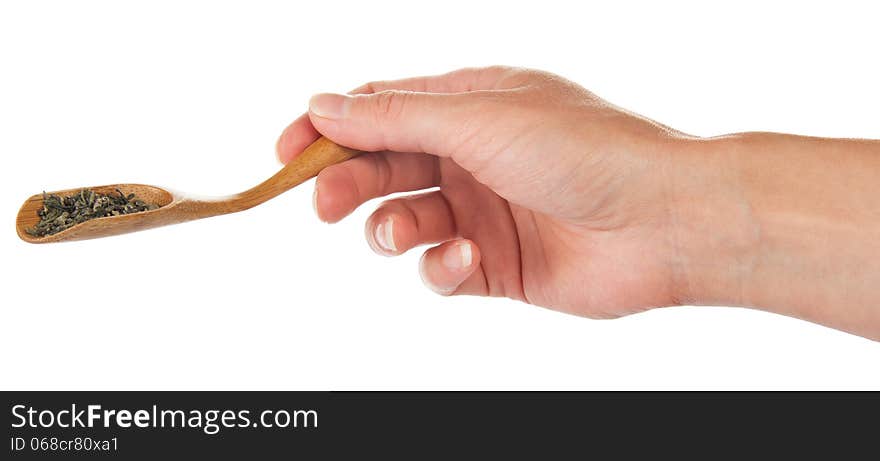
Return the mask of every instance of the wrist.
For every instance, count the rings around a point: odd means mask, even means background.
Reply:
[[[761,235],[758,221],[743,189],[743,173],[746,169],[745,146],[735,137],[684,140],[674,155],[672,171],[669,175],[670,221],[674,243],[673,257],[674,291],[680,304],[745,306],[751,304],[749,288],[751,267],[760,244]]]
[[[750,133],[686,142],[678,154],[670,187],[672,227],[675,237],[676,286],[682,303],[754,307],[804,319],[871,337],[880,337],[880,295],[875,287],[880,286],[880,160],[880,144],[875,141],[824,139],[765,133]]]

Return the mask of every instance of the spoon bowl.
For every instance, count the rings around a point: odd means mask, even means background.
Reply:
[[[131,184],[117,184],[88,188],[98,193],[115,194],[117,189],[125,195],[132,194],[147,203],[158,205],[157,209],[114,216],[110,216],[88,220],[54,234],[40,237],[29,234],[26,230],[33,228],[40,220],[38,213],[43,208],[43,193],[28,198],[19,210],[16,221],[16,230],[19,237],[27,243],[48,243],[99,238],[127,233],[214,216],[241,211],[260,204],[290,189],[315,176],[324,168],[356,156],[360,152],[335,144],[322,136],[268,180],[242,193],[216,198],[197,198],[151,185]],[[79,192],[82,188],[50,192],[59,196],[68,196]]]
[[[37,194],[28,198],[19,210],[16,222],[16,231],[21,239],[30,243],[46,243],[102,237],[137,231],[168,224],[164,222],[169,216],[168,209],[176,202],[180,202],[180,196],[175,201],[175,195],[167,190],[153,186],[137,184],[117,184],[87,188],[99,193],[115,195],[117,190],[126,195],[133,194],[144,202],[154,204],[162,208],[123,215],[105,217],[88,220],[57,233],[40,237],[27,233],[27,229],[33,228],[40,220],[38,213],[43,207],[43,194]],[[62,197],[78,193],[82,188],[47,192]]]

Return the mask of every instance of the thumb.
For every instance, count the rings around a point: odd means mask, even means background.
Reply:
[[[326,93],[313,96],[309,104],[309,116],[312,123],[319,132],[336,143],[364,151],[377,151],[388,150],[402,152],[423,152],[441,156],[451,156],[450,148],[456,141],[467,137],[466,126],[474,126],[467,121],[479,112],[474,106],[474,100],[465,93],[442,94],[392,90],[372,94],[348,95]]]

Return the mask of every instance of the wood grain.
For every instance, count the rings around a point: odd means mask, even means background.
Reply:
[[[155,186],[136,184],[119,184],[91,187],[95,192],[110,193],[118,189],[126,195],[132,193],[146,202],[161,205],[158,209],[142,212],[89,220],[55,234],[43,237],[30,236],[26,231],[39,221],[38,211],[42,208],[43,198],[42,193],[29,197],[19,210],[16,222],[16,231],[21,239],[30,243],[49,243],[106,237],[246,210],[269,200],[317,175],[323,168],[349,159],[359,154],[358,151],[340,146],[325,138],[321,137],[274,175],[262,183],[246,191],[231,196],[216,198],[195,198]],[[79,192],[82,188],[50,192],[60,196],[69,195]]]

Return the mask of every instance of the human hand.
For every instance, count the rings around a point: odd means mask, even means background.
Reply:
[[[320,94],[311,99],[309,112],[286,128],[276,146],[280,160],[286,163],[320,135],[368,153],[321,171],[315,185],[315,207],[321,220],[337,222],[370,198],[436,187],[440,190],[384,202],[366,223],[367,240],[377,253],[391,257],[423,244],[442,243],[426,251],[419,265],[424,282],[438,293],[503,296],[592,318],[612,318],[656,307],[684,304],[712,304],[760,308],[880,339],[880,200],[880,141],[812,138],[768,133],[747,133],[710,138],[692,137],[611,105],[576,84],[546,72],[500,67],[460,70],[446,75],[370,83],[348,95]]]
[[[319,217],[329,223],[340,220],[368,199],[439,186],[439,190],[384,202],[367,221],[366,231],[369,244],[379,255],[397,255],[423,244],[444,242],[426,251],[419,266],[425,283],[439,293],[502,296],[589,317],[613,317],[678,302],[674,231],[671,227],[670,155],[686,137],[663,126],[614,107],[574,83],[546,72],[492,66],[484,69],[465,69],[440,76],[372,83],[356,89],[353,96],[322,94],[311,99],[309,113],[286,128],[277,145],[278,157],[285,163],[321,134],[339,144],[371,152],[321,171],[315,185],[315,207]]]

